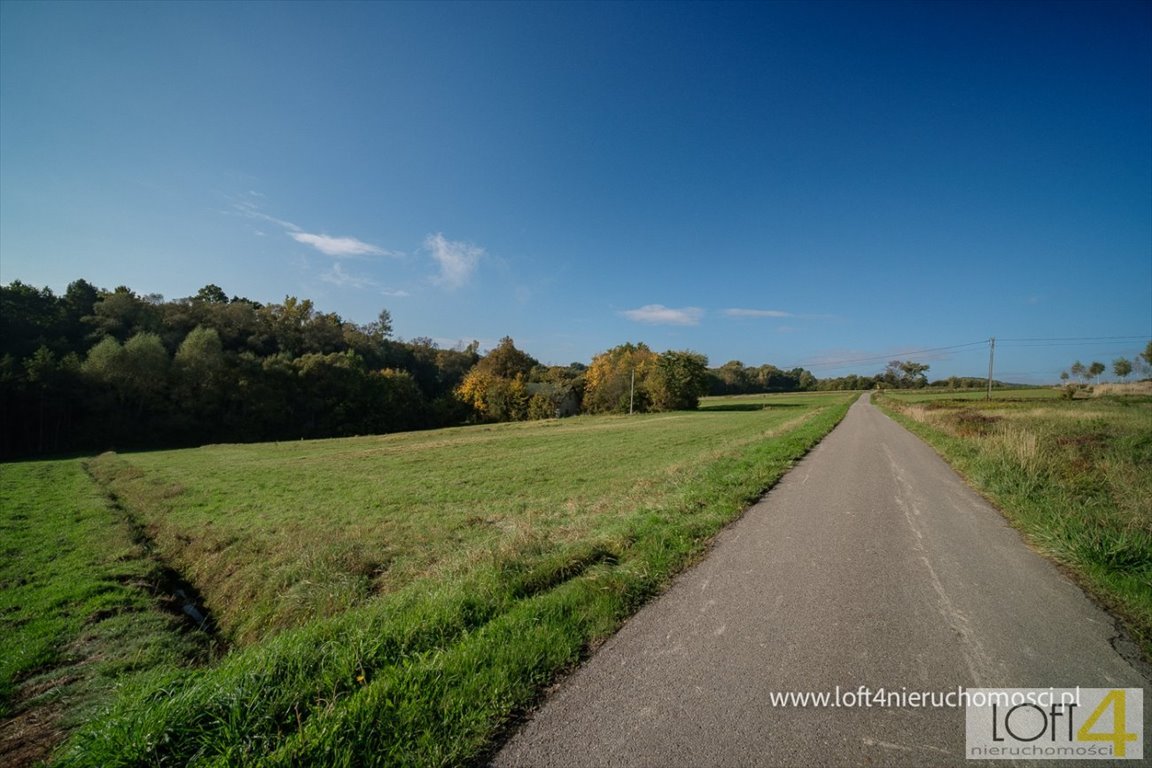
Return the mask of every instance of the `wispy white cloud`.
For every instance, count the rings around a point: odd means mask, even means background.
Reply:
[[[334,262],[329,270],[320,274],[320,280],[338,287],[364,288],[376,286],[378,284],[373,280],[363,276],[350,274],[345,271],[340,262]]]
[[[399,298],[410,296],[410,293],[406,291],[398,289],[384,289],[380,292],[385,296]]]
[[[782,310],[741,308],[730,308],[720,311],[723,315],[733,318],[766,319],[782,319],[787,318],[804,321],[830,321],[839,320],[840,316],[833,314],[797,313]]]
[[[723,314],[729,317],[760,318],[782,318],[795,317],[792,313],[780,310],[760,309],[732,308],[723,310]]]
[[[353,237],[334,237],[323,234],[315,234],[298,231],[293,231],[288,233],[290,237],[298,242],[311,246],[322,253],[336,258],[366,255],[375,255],[379,256],[396,255],[391,252]]]
[[[387,250],[353,237],[336,237],[328,235],[305,232],[303,228],[292,222],[272,216],[264,212],[257,203],[247,200],[233,202],[232,207],[234,212],[244,217],[274,224],[283,229],[293,240],[312,247],[324,254],[336,258],[360,256],[399,256],[403,254]],[[251,190],[250,195],[264,197]],[[264,233],[257,230],[258,235],[263,237]]]
[[[438,274],[433,278],[433,282],[449,289],[456,289],[466,284],[477,268],[481,259],[485,254],[485,250],[481,247],[465,242],[448,240],[440,233],[426,236],[424,246],[438,266]]]
[[[704,314],[704,310],[696,307],[672,308],[657,304],[650,304],[636,309],[626,310],[621,313],[626,317],[636,322],[655,325],[680,325],[685,326],[698,325]]]
[[[233,203],[232,207],[235,212],[240,215],[249,218],[273,223],[290,232],[301,232],[302,228],[291,222],[271,216],[261,211],[257,205],[249,201],[239,201]]]

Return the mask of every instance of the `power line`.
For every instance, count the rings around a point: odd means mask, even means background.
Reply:
[[[1143,335],[1127,336],[1060,337],[1027,337],[1002,339],[1005,347],[1012,349],[1026,349],[1077,348],[1094,350],[1090,354],[1106,354],[1121,353],[1129,349],[1129,343],[1142,341],[1149,337]]]
[[[1134,336],[1108,336],[1086,337],[1037,337],[1015,338],[1003,338],[999,341],[1026,342],[1065,342],[1088,341],[1141,340],[1149,338],[1148,335],[1136,335]]]
[[[800,367],[810,369],[824,369],[846,367],[853,364],[892,360],[895,355],[902,356],[916,355],[986,345],[988,340],[940,347],[910,350],[869,357],[822,360],[818,362],[802,363],[793,367]]]
[[[1079,343],[1027,344],[1004,344],[1003,347],[1014,349],[1058,349],[1063,348],[1067,349],[1102,350],[1109,350],[1122,351],[1134,349],[1132,345],[1119,345],[1115,343],[1101,342],[1087,344]]]
[[[990,344],[990,338],[977,341],[937,347],[916,349],[865,357],[851,357],[802,361],[790,368],[801,368],[813,371],[827,371],[848,368],[856,365],[880,362],[888,362],[895,358],[906,358],[910,356],[956,350],[966,350],[973,351],[978,347],[983,348]],[[1011,349],[1038,348],[1069,346],[1095,346],[1102,343],[1109,348],[1108,352],[1123,352],[1122,348],[1112,346],[1116,342],[1147,340],[1148,335],[1124,335],[1119,336],[1065,337],[1038,337],[996,338],[996,344]],[[781,370],[789,370],[786,366]]]
[[[1120,353],[1133,350],[1131,346],[1120,346],[1113,344],[1105,344],[1101,343],[1092,345],[1076,344],[1009,344],[1001,345],[1006,348],[1013,349],[1055,349],[1062,348],[1092,350],[1091,354]]]

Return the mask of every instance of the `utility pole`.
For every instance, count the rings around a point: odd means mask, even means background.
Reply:
[[[993,368],[995,344],[995,338],[991,336],[990,343],[989,363],[988,374],[988,379],[987,400],[991,399],[993,376]]]
[[[630,416],[633,412],[634,398],[635,368],[633,368],[631,373],[630,394],[630,399],[629,412]]]

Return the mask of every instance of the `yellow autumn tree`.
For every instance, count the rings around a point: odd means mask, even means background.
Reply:
[[[531,397],[526,388],[523,376],[519,374],[510,379],[474,367],[465,377],[456,390],[456,396],[473,408],[478,418],[483,421],[511,421],[526,420],[529,416],[529,405]]]
[[[457,398],[471,406],[478,418],[484,421],[508,421],[525,420],[529,418],[531,396],[526,387],[527,375],[538,363],[533,357],[515,348],[512,338],[506,337],[467,373],[455,391]]]
[[[648,387],[649,380],[657,362],[657,355],[644,343],[625,343],[600,354],[594,358],[586,373],[583,406],[585,411],[590,413],[627,412],[631,409],[640,412],[649,410],[651,403]]]

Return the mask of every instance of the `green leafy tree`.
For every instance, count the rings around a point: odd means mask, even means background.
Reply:
[[[437,343],[429,337],[417,337],[391,347],[398,358],[402,358],[402,367],[410,372],[421,389],[429,398],[443,393],[441,370],[437,362],[439,350]]]
[[[92,329],[83,319],[93,315],[95,306],[100,299],[100,291],[86,280],[80,279],[69,284],[62,300],[64,319],[64,331],[69,343],[71,351],[80,354],[87,350],[86,339]]]
[[[1081,361],[1077,360],[1071,365],[1070,369],[1071,375],[1077,379],[1084,380],[1087,375],[1087,369]]]
[[[345,339],[344,322],[338,314],[314,312],[310,318],[302,327],[301,340],[304,352],[326,354],[348,351]]]
[[[785,372],[773,365],[765,364],[755,369],[756,391],[762,392],[787,391],[791,388],[791,384]]]
[[[875,383],[874,379],[854,374],[846,376],[819,380],[817,389],[821,391],[836,391],[869,389],[873,387]]]
[[[176,366],[184,376],[191,377],[201,382],[210,382],[218,378],[223,370],[225,363],[223,347],[219,334],[215,329],[198,326],[186,337],[177,350],[174,360]]]
[[[38,289],[17,280],[6,286],[0,287],[0,351],[12,355],[16,361],[32,355],[40,346],[51,346],[57,333],[61,317],[60,305],[49,288]]]
[[[926,373],[930,367],[928,364],[919,363],[912,361],[905,361],[900,365],[902,385],[911,388],[923,388],[927,383]]]
[[[123,345],[121,359],[123,368],[122,380],[129,397],[134,401],[138,409],[157,405],[167,387],[170,362],[168,353],[156,333],[142,332],[134,335]]]
[[[719,395],[736,394],[742,394],[750,391],[754,383],[749,371],[740,360],[732,360],[712,371],[711,384],[710,388],[713,394]]]
[[[259,356],[266,356],[275,352],[275,340],[270,327],[262,314],[263,307],[256,303],[241,299],[232,301],[227,304],[216,304],[204,305],[209,311],[204,324],[217,330],[225,349],[237,353],[247,351]]]
[[[345,436],[359,434],[364,414],[370,412],[371,403],[366,384],[368,377],[361,358],[351,351],[340,353],[308,353],[292,360],[290,365],[296,371],[298,382],[296,405],[296,414],[300,421],[300,429],[302,437]]]
[[[1092,380],[1096,378],[1106,371],[1106,367],[1102,362],[1095,361],[1090,364],[1087,370],[1088,379]]]
[[[314,309],[312,301],[308,299],[301,300],[293,296],[287,296],[282,304],[269,305],[258,311],[275,342],[278,351],[286,353],[293,357],[303,354],[305,350],[304,339],[304,328],[313,319]]]
[[[35,403],[33,413],[24,414],[26,421],[34,420],[36,451],[60,450],[64,433],[71,425],[75,408],[81,396],[77,385],[79,378],[79,359],[73,352],[59,359],[47,346],[41,346],[32,356],[23,362],[30,398]]]
[[[92,382],[103,387],[105,395],[110,395],[111,399],[97,397],[94,402],[104,413],[110,439],[151,440],[156,436],[147,434],[149,420],[160,410],[168,384],[169,356],[157,334],[144,332],[136,334],[122,345],[112,336],[106,336],[91,349],[82,366],[83,373]]]
[[[929,369],[930,365],[911,361],[894,360],[889,362],[882,376],[883,382],[889,386],[900,388],[921,388],[927,385],[927,378],[926,373]]]
[[[1132,362],[1126,358],[1121,357],[1114,360],[1112,366],[1114,374],[1123,381],[1132,373],[1133,369]]]
[[[220,414],[225,398],[226,361],[221,340],[216,329],[197,326],[180,344],[173,361],[177,405],[188,411],[198,419],[204,420]],[[202,430],[215,431],[212,425],[203,425]]]
[[[698,407],[700,397],[707,392],[708,380],[707,358],[703,355],[689,351],[667,351],[659,355],[647,381],[646,386],[652,409],[657,411],[672,410],[690,410]]]
[[[390,311],[383,307],[378,314],[377,320],[367,325],[365,331],[369,336],[377,340],[384,340],[392,337],[393,331],[393,323]]]
[[[122,345],[114,336],[107,336],[102,339],[89,350],[82,367],[83,372],[102,384],[119,389],[122,372],[122,361],[123,353]]]
[[[427,423],[429,407],[425,398],[410,372],[390,369],[371,372],[368,378],[367,397],[370,417],[367,425],[372,432],[392,432],[418,428]]]
[[[193,300],[198,302],[212,304],[225,304],[229,301],[226,293],[218,285],[212,284],[208,284],[199,290]]]
[[[93,306],[93,314],[83,319],[94,329],[93,336],[98,339],[109,335],[123,342],[138,332],[154,332],[159,327],[159,312],[156,305],[138,296],[126,286],[120,286],[111,292],[105,292]]]

